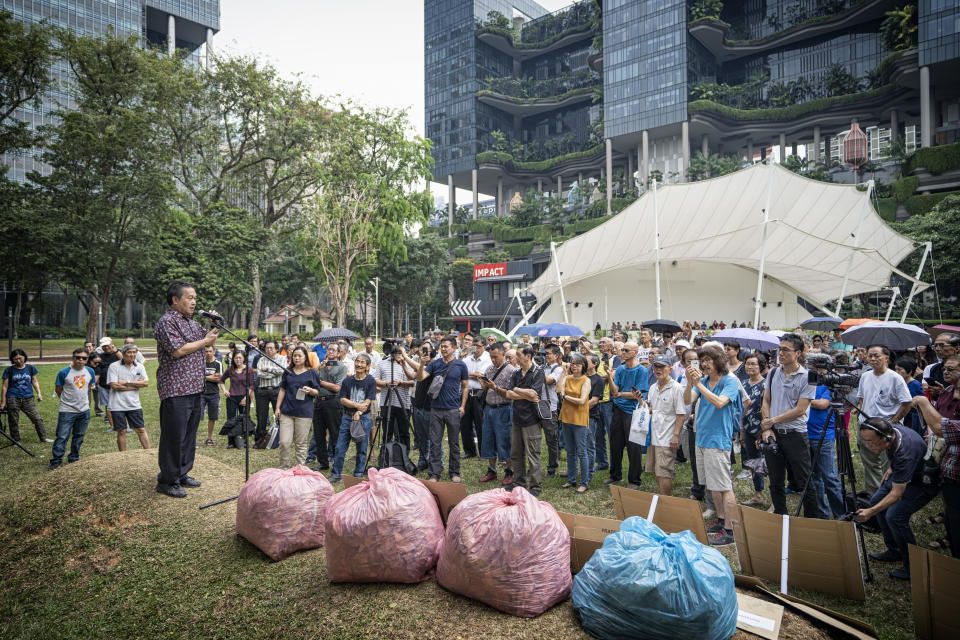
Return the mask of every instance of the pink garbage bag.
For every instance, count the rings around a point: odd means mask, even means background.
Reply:
[[[508,493],[503,489],[490,490],[468,496],[454,508],[448,518],[445,540],[437,568],[437,581],[446,589],[483,602],[501,611],[522,617],[535,617],[569,596],[572,584],[569,532],[551,505],[540,501],[520,486]]]
[[[443,524],[435,499],[422,483],[404,472],[394,468],[372,469],[368,471],[369,481],[353,486],[333,496],[327,504],[325,530],[328,579],[332,582],[385,582],[418,583],[433,576],[443,541]]]
[[[243,487],[238,498],[236,526],[237,534],[248,540],[275,561],[281,560],[296,551],[320,547],[324,544],[324,518],[327,502],[335,492],[332,486],[324,476],[302,465],[289,469],[266,468],[252,475]]]

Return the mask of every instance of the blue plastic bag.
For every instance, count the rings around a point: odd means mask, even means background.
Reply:
[[[574,607],[585,630],[593,636],[603,639],[663,639],[696,638],[700,640],[725,640],[735,634],[738,609],[733,573],[727,560],[715,549],[702,545],[690,531],[667,535],[660,528],[637,516],[624,520],[620,532],[609,535],[575,578],[571,594]]]

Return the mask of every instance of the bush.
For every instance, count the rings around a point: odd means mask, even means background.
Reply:
[[[455,258],[465,258],[469,256],[469,251],[467,247],[458,247],[454,249],[453,254]]]
[[[515,161],[512,155],[508,153],[495,151],[485,151],[476,155],[477,164],[489,163],[502,165],[508,168],[539,172],[548,170],[570,160],[592,157],[603,153],[605,148],[600,144],[585,150],[566,154],[541,161],[533,161],[529,162]]]
[[[914,194],[919,184],[919,179],[914,176],[900,179],[890,185],[891,196],[895,199],[897,203],[903,203]]]
[[[527,242],[511,243],[503,245],[503,248],[514,258],[520,258],[529,255],[532,251],[536,243],[532,242]]]
[[[552,228],[548,225],[536,225],[536,226],[516,228],[508,227],[499,227],[493,231],[493,238],[499,242],[511,242],[531,240],[545,238],[549,238],[552,232]]]
[[[453,250],[458,247],[466,244],[466,238],[459,235],[454,235],[454,236],[443,238],[442,241],[448,250]]]
[[[917,169],[922,168],[934,175],[938,175],[946,171],[954,169],[960,169],[960,143],[920,148],[907,160],[903,169],[903,173],[908,175]]]
[[[613,217],[613,215],[605,215],[598,217],[590,218],[578,221],[569,225],[564,225],[563,229],[563,233],[567,235],[576,235],[587,231],[605,222]]]
[[[909,197],[904,203],[905,208],[911,216],[918,215],[924,215],[930,212],[936,205],[949,196],[960,194],[960,191],[948,192],[930,194],[920,194]]]
[[[877,212],[884,221],[889,223],[895,221],[896,217],[896,212],[898,204],[897,200],[893,198],[877,198]]]
[[[747,121],[752,120],[791,120],[806,114],[825,110],[835,106],[844,105],[880,97],[895,90],[894,85],[888,85],[874,90],[857,93],[817,99],[800,104],[776,108],[738,109],[704,99],[691,101],[688,105],[688,114],[711,112],[735,120]]]

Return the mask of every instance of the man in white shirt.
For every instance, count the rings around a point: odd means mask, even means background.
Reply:
[[[380,412],[383,417],[383,426],[388,440],[395,436],[397,440],[409,449],[410,445],[410,413],[411,409],[410,390],[416,382],[407,375],[402,364],[402,356],[397,352],[392,358],[385,357],[381,359],[376,368],[374,375],[378,389],[381,391],[379,400]]]
[[[107,382],[111,391],[108,408],[113,416],[113,428],[117,435],[118,451],[126,451],[126,430],[128,426],[136,432],[143,449],[150,448],[149,437],[145,430],[141,403],[139,397],[139,390],[147,386],[149,382],[144,365],[136,362],[137,348],[134,344],[125,344],[121,349],[121,360],[110,365]]]
[[[381,354],[374,349],[374,340],[370,337],[364,337],[364,349],[361,353],[366,353],[371,359],[371,364],[370,371],[375,371],[377,366],[382,358]]]
[[[145,360],[145,358],[138,348],[136,358],[136,363],[143,364]],[[132,345],[136,346],[135,343],[135,339],[129,336],[124,339],[124,345]]]
[[[653,361],[653,371],[656,382],[648,389],[648,402],[651,413],[651,445],[647,451],[645,471],[655,473],[660,495],[672,495],[672,480],[675,474],[675,465],[676,453],[679,447],[679,437],[686,415],[683,387],[671,377],[671,357],[662,354]]]
[[[483,340],[479,339],[474,340],[472,335],[468,333],[463,336],[464,349],[468,349],[468,344],[472,343],[472,352],[462,358],[467,370],[469,378],[469,386],[467,402],[464,415],[461,420],[461,427],[460,431],[464,453],[463,458],[471,458],[477,455],[482,437],[483,409],[480,396],[483,391],[479,378],[487,371],[491,364],[491,360]]]
[[[872,345],[867,349],[866,362],[873,371],[866,371],[861,375],[857,392],[858,406],[866,416],[886,418],[895,424],[900,424],[912,407],[912,396],[902,376],[889,368],[891,353],[888,347],[881,345]],[[872,452],[861,440],[859,446],[864,472],[865,491],[871,494],[876,493],[889,466],[887,455]]]

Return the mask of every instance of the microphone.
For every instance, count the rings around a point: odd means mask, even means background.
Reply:
[[[203,310],[201,310],[198,312],[200,316],[207,318],[216,323],[223,323],[225,318],[215,313]]]

